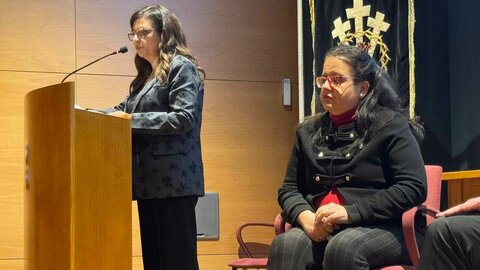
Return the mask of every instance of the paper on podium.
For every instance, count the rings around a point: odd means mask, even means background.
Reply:
[[[97,110],[89,108],[84,108],[77,104],[75,104],[74,107],[76,109],[87,111],[97,113],[104,114],[106,113],[98,110]]]

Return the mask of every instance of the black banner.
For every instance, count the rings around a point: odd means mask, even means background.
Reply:
[[[325,52],[340,43],[347,43],[355,45],[367,46],[369,53],[375,57],[381,66],[383,66],[398,84],[398,94],[404,107],[408,109],[410,96],[409,65],[409,37],[413,42],[413,33],[409,34],[409,0],[318,0],[314,1],[308,1],[307,5],[314,3],[314,29],[314,59],[316,76],[321,75]],[[315,112],[321,110],[319,102],[315,102]],[[310,85],[305,85],[305,91],[315,89]],[[310,107],[310,100],[305,100],[305,107]],[[318,101],[318,92],[314,96]],[[306,97],[311,95],[305,93]]]

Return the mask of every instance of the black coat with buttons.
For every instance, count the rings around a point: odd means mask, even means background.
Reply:
[[[330,117],[327,113],[318,114],[307,119],[297,126],[293,150],[288,165],[284,182],[278,192],[278,201],[283,210],[285,219],[293,224],[301,212],[308,210],[315,212],[314,200],[327,194],[331,187],[335,186],[346,201],[345,208],[354,225],[367,224],[382,224],[399,223],[402,213],[410,208],[423,202],[426,198],[426,175],[423,161],[418,144],[409,127],[408,122],[403,115],[386,109],[381,109],[379,120],[376,124],[377,128],[371,139],[367,142],[359,138],[356,127],[356,122],[333,129]]]

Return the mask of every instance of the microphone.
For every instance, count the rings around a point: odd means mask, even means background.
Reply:
[[[62,83],[70,76],[83,69],[105,58],[120,53],[122,54],[127,52],[128,50],[129,49],[125,46],[123,47],[122,47],[117,51],[115,51],[102,57],[97,59],[92,62],[91,62],[84,66],[80,67],[80,68],[73,71],[66,76],[65,76],[61,82]]]

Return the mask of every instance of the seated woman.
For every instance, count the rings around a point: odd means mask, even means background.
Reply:
[[[415,123],[410,124],[401,111],[401,107],[391,79],[365,50],[353,46],[341,45],[328,52],[325,58],[322,75],[315,80],[320,90],[320,99],[325,111],[309,118],[297,126],[293,149],[288,165],[284,182],[279,190],[278,199],[286,221],[293,224],[294,228],[276,237],[271,245],[267,269],[321,269],[342,270],[367,269],[396,264],[409,264],[410,260],[402,234],[401,216],[404,211],[424,201],[426,197],[426,177],[424,165],[416,137],[423,137],[423,129]]]

